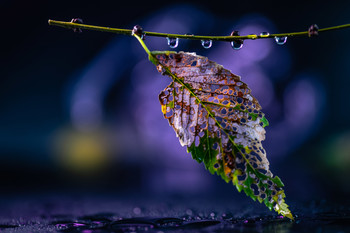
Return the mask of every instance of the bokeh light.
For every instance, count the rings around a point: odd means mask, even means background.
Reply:
[[[104,122],[118,128],[124,125],[133,142],[121,143],[121,151],[128,151],[128,147],[133,144],[134,152],[139,157],[134,157],[134,162],[140,164],[144,170],[146,186],[162,192],[168,190],[183,190],[195,183],[197,193],[205,190],[213,181],[201,179],[206,172],[201,166],[196,165],[184,148],[180,146],[175,134],[164,119],[160,110],[158,95],[170,82],[170,77],[161,76],[147,59],[141,47],[137,45],[136,41],[123,39],[116,37],[79,76],[75,78],[76,82],[70,100],[73,127],[80,130],[82,125],[88,128],[93,128],[97,122]],[[264,143],[270,161],[279,161],[288,156],[294,151],[314,133],[316,127],[322,119],[325,95],[319,75],[311,72],[302,74],[294,78],[283,87],[284,90],[276,89],[287,77],[292,65],[288,47],[278,46],[272,38],[254,41],[245,41],[243,48],[235,52],[228,43],[218,42],[214,44],[212,48],[206,50],[197,44],[198,54],[205,55],[241,77],[252,90],[252,94],[259,100],[267,117],[270,121],[267,139]],[[150,31],[181,33],[206,33],[206,30],[199,30],[198,25],[207,24],[207,29],[215,22],[215,18],[210,15],[188,6],[179,6],[175,8],[167,8],[154,14],[140,22],[143,28]],[[227,33],[231,30],[239,30],[243,34],[267,32],[275,33],[276,29],[272,21],[262,15],[252,14],[227,24]],[[124,90],[115,97],[122,100],[111,100],[115,105],[109,106],[113,111],[117,119],[111,119],[108,115],[109,110],[105,108],[104,103],[109,93],[111,85],[124,85],[117,90]],[[160,50],[169,48],[164,38],[146,38],[146,43],[150,48]],[[180,40],[178,49],[192,50],[193,46],[188,41]],[[118,139],[123,138],[122,132],[117,130],[112,132]],[[181,15],[192,15],[192,17],[178,17]],[[120,155],[129,157],[128,153]],[[181,179],[185,173],[187,178]],[[180,183],[175,177],[182,180]],[[156,166],[157,173],[153,171]],[[206,18],[200,17],[205,14]]]
[[[2,62],[0,140],[1,176],[13,178],[3,181],[10,187],[25,189],[23,183],[43,189],[48,185],[63,187],[66,181],[78,176],[87,183],[91,183],[91,190],[105,185],[106,190],[120,191],[129,188],[142,192],[165,194],[177,193],[194,195],[220,193],[234,195],[236,190],[216,176],[211,175],[186,152],[186,148],[180,146],[178,139],[161,112],[158,95],[170,82],[170,78],[159,74],[137,41],[131,37],[84,30],[80,33],[74,33],[70,30],[46,26],[47,18],[69,21],[71,17],[80,17],[88,24],[125,28],[131,28],[137,23],[148,31],[210,35],[228,35],[234,30],[239,30],[241,35],[266,32],[273,33],[306,30],[309,24],[317,23],[321,28],[347,22],[347,7],[326,4],[332,11],[318,8],[311,13],[305,9],[298,9],[297,17],[282,17],[286,14],[296,15],[293,7],[284,8],[281,3],[271,8],[265,3],[240,3],[234,8],[217,4],[208,5],[173,3],[165,2],[159,5],[149,5],[126,11],[115,1],[113,9],[103,8],[103,15],[91,5],[85,6],[93,13],[87,14],[80,6],[74,9],[56,5],[49,16],[40,11],[23,11],[4,26],[8,34],[18,35],[12,39],[14,44],[5,43]],[[273,173],[281,177],[286,185],[287,196],[312,198],[350,194],[348,178],[348,134],[350,127],[348,120],[349,110],[347,106],[349,79],[348,29],[321,34],[316,38],[288,38],[286,45],[279,45],[272,39],[245,41],[241,50],[234,50],[228,42],[213,41],[211,48],[205,50],[200,41],[180,40],[176,51],[194,52],[220,64],[242,78],[259,101],[270,124],[266,129],[266,138],[263,142]],[[151,50],[171,50],[165,38],[146,37],[145,42]],[[20,28],[16,22],[22,22],[28,15],[37,17],[33,28]],[[67,180],[58,178],[63,174],[69,174]],[[309,2],[304,2],[305,7],[315,7]],[[9,0],[5,5],[14,5]]]
[[[69,128],[56,133],[56,138],[54,138],[54,147],[55,149],[53,153],[56,157],[57,162],[65,171],[76,175],[89,177],[101,172],[108,167],[108,165],[112,160],[108,143],[107,145],[108,140],[102,131],[92,131],[88,132],[74,131]]]

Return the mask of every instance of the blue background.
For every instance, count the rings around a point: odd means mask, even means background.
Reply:
[[[106,3],[27,1],[1,1],[2,36],[0,82],[0,157],[1,195],[17,195],[57,191],[68,192],[93,192],[140,193],[165,196],[170,195],[196,196],[207,195],[246,199],[245,195],[239,195],[233,186],[208,173],[201,164],[197,164],[179,143],[173,131],[162,117],[158,97],[159,92],[170,82],[169,78],[161,76],[147,59],[146,55],[136,40],[127,36],[91,31],[80,33],[47,25],[47,19],[68,21],[77,17],[82,18],[86,24],[126,28],[131,28],[138,23],[147,31],[212,35],[227,35],[233,30],[239,30],[242,34],[259,33],[266,30],[270,33],[304,31],[314,22],[321,28],[350,22],[347,15],[350,5],[346,0],[332,3],[310,1],[270,3],[261,1],[237,2],[230,4],[218,1],[211,3],[176,1],[147,2],[143,4],[130,1],[123,3]],[[195,52],[217,62],[241,77],[250,87],[254,96],[259,100],[270,123],[264,144],[272,172],[280,177],[286,185],[287,200],[301,201],[310,199],[340,201],[350,193],[349,171],[350,159],[349,88],[350,84],[349,47],[350,29],[323,33],[316,38],[289,38],[284,46],[277,45],[273,40],[246,41],[242,49],[236,52],[226,42],[214,42],[210,49],[204,49],[198,41],[180,41],[177,50]],[[153,50],[169,50],[164,38],[148,38],[144,41]]]

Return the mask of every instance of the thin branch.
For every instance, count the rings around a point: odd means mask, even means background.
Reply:
[[[253,34],[241,36],[213,36],[191,35],[175,34],[163,33],[144,31],[144,35],[148,36],[163,37],[184,39],[199,40],[209,40],[224,41],[243,40],[250,39],[250,40],[270,38],[281,37],[292,37],[305,36],[309,36],[309,32],[307,31],[287,33],[272,34],[260,35]],[[128,35],[132,35],[132,30],[128,29],[121,29],[117,28],[105,27],[76,23],[60,21],[52,20],[48,20],[49,25],[58,26],[70,29],[83,29],[114,33]],[[341,25],[319,29],[318,28],[318,32],[323,32],[342,29],[350,27],[350,24]]]

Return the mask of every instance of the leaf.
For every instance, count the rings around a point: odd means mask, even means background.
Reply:
[[[264,203],[270,210],[274,209],[281,214],[293,220],[293,216],[284,200],[285,196],[282,182],[279,177],[273,176],[269,169],[269,163],[261,142],[265,139],[265,131],[264,127],[268,126],[268,122],[261,110],[259,103],[251,94],[251,90],[240,78],[218,64],[194,53],[159,51],[150,53],[150,60],[156,65],[159,72],[172,78],[172,82],[160,93],[159,98],[164,116],[175,131],[181,145],[186,147],[196,161],[203,162],[206,168],[213,174],[215,173],[227,182],[232,182],[240,193],[243,189],[247,196]]]

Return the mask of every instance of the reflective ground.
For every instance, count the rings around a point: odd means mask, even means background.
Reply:
[[[35,196],[16,198],[2,198],[0,214],[0,232],[82,232],[86,233],[119,232],[243,232],[330,232],[350,232],[350,206],[337,205],[324,201],[312,201],[306,204],[291,203],[295,218],[293,222],[263,208],[249,200],[245,203],[235,203],[231,200],[219,200],[176,197],[170,198],[147,198],[124,196],[98,196],[88,197],[80,195],[49,196]]]

